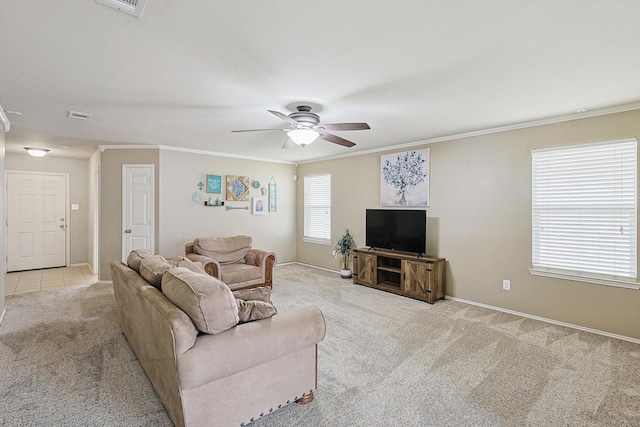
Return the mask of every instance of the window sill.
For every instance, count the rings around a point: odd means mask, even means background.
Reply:
[[[531,275],[536,276],[548,277],[552,278],[575,281],[595,284],[625,288],[630,289],[640,290],[640,283],[629,281],[612,279],[588,277],[563,273],[551,272],[542,270],[530,269]]]
[[[317,238],[309,237],[303,237],[303,242],[310,243],[320,244],[325,245],[331,245],[330,240],[326,239]]]

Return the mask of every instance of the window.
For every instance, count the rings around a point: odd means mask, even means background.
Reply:
[[[632,139],[601,143],[536,150],[532,150],[532,274],[635,288],[640,288],[635,282],[637,265],[636,232],[637,141]]]
[[[326,175],[308,176],[304,176],[304,234],[303,241],[324,244],[330,244],[331,218],[331,175],[327,174]]]

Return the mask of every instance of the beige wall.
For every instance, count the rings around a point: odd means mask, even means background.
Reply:
[[[231,158],[154,148],[144,149],[108,149],[101,153],[98,168],[100,172],[99,257],[100,280],[110,280],[110,261],[121,260],[122,230],[122,164],[155,164],[155,252],[167,257],[184,255],[184,244],[198,236],[248,234],[254,238],[254,247],[277,252],[279,262],[295,261],[295,184],[292,179],[296,165]],[[277,212],[263,215],[252,215],[250,211],[242,210],[227,211],[224,207],[205,207],[192,201],[192,194],[198,190],[198,182],[206,183],[206,174],[225,175],[229,174],[249,176],[252,180],[257,179],[265,187],[273,176],[277,184],[278,200]],[[251,189],[251,196],[261,197],[260,190]],[[236,206],[250,206],[250,202],[231,202]],[[203,190],[203,198],[208,194]]]
[[[240,234],[252,235],[254,247],[275,252],[279,262],[295,261],[295,184],[292,178],[295,173],[295,165],[224,157],[166,150],[160,150],[160,183],[159,218],[160,228],[159,253],[165,256],[184,255],[184,244],[200,236],[230,236]],[[193,203],[192,196],[198,189],[197,184],[201,182],[206,183],[206,174],[222,175],[223,183],[226,175],[237,175],[248,176],[251,181],[258,180],[265,189],[273,176],[277,186],[277,211],[273,213],[268,212],[264,215],[253,215],[250,210],[235,210],[227,211],[225,207],[204,207],[203,203]],[[260,190],[251,188],[250,197],[263,197]],[[225,202],[234,206],[252,206],[250,202]],[[212,194],[212,199],[225,199],[224,194]],[[202,191],[203,201],[208,197],[206,189]]]
[[[531,149],[634,137],[640,136],[640,110],[426,145],[431,148],[431,205],[428,211],[428,253],[447,258],[446,295],[634,338],[640,339],[640,291],[601,285],[531,276],[529,272],[531,265]],[[330,268],[337,268],[336,262],[331,256],[331,247],[302,243],[302,196],[303,176],[328,172],[332,174],[333,209],[332,240],[335,241],[345,226],[352,228],[358,243],[364,247],[364,209],[379,207],[379,185],[380,153],[298,165],[297,235],[298,261]],[[502,279],[511,279],[511,291],[502,291]]]
[[[159,151],[156,147],[147,149],[106,149],[100,156],[100,195],[99,204],[100,208],[99,217],[99,274],[100,280],[111,280],[109,264],[113,261],[120,261],[122,257],[122,237],[123,233],[122,222],[122,164],[153,164],[155,172],[154,182],[155,186],[155,243],[157,251],[159,237],[158,232],[158,201],[159,187],[158,183],[159,159]]]
[[[88,196],[89,188],[87,179],[88,169],[86,160],[52,157],[48,156],[41,158],[36,158],[26,154],[6,154],[5,170],[20,171],[62,173],[68,174],[68,183],[69,193],[67,197],[67,204],[69,235],[69,264],[87,263],[88,231]],[[79,204],[80,209],[76,211],[71,210],[71,204]]]

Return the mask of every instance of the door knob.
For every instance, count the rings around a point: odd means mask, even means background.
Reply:
[[[128,229],[124,230],[124,233],[131,233],[132,232],[131,229]]]

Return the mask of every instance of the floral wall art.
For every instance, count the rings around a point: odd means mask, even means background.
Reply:
[[[381,173],[380,202],[381,206],[429,206],[429,166],[430,148],[381,155]]]

